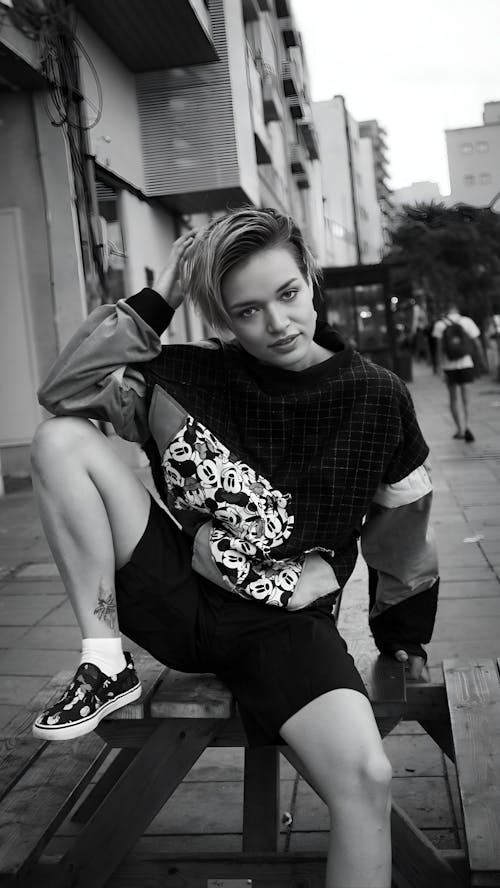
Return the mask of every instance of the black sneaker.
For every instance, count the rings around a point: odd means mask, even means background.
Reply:
[[[465,431],[464,436],[464,440],[469,443],[475,441],[475,438],[472,432],[467,428]]]
[[[119,674],[108,677],[94,664],[84,663],[79,666],[72,681],[60,699],[46,709],[35,721],[32,730],[33,736],[47,740],[69,740],[91,732],[97,727],[100,721],[112,712],[139,698],[142,691],[141,684],[135,670],[131,654],[125,651],[126,666]]]

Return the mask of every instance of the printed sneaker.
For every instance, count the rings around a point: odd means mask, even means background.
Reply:
[[[112,712],[139,698],[142,690],[130,653],[125,652],[126,666],[119,674],[108,677],[93,663],[84,663],[79,666],[72,681],[61,697],[44,711],[35,721],[32,730],[33,736],[47,740],[69,740],[91,732],[95,729],[101,720]]]

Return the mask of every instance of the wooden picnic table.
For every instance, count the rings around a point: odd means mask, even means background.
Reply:
[[[324,888],[325,858],[315,853],[279,853],[279,751],[286,753],[286,747],[245,748],[242,852],[173,854],[160,849],[141,858],[130,851],[207,746],[245,746],[245,737],[232,695],[214,675],[186,675],[164,668],[146,655],[137,662],[145,688],[142,700],[112,714],[94,734],[63,744],[38,741],[21,732],[4,745],[0,765],[0,885],[36,888],[207,888],[218,884],[248,884],[255,888]],[[407,682],[403,666],[377,653],[370,639],[349,637],[349,648],[366,683],[382,737],[402,720],[418,721],[457,766],[467,848],[462,853],[437,850],[398,805],[392,804],[393,882],[399,888],[472,886],[478,888],[500,887],[500,688],[498,664],[492,660],[444,661],[442,682]],[[50,838],[71,810],[112,749],[120,751],[74,815],[80,830],[59,859],[50,858],[43,852]],[[71,676],[64,673],[48,685],[46,698],[65,686]],[[32,712],[26,714],[24,727],[31,723]]]

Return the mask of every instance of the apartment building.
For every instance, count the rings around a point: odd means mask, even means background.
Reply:
[[[313,116],[318,132],[321,160],[321,172],[323,185],[325,222],[322,261],[324,265],[344,266],[373,263],[380,261],[383,248],[382,221],[377,196],[374,160],[371,139],[361,138],[358,124],[349,112],[342,96],[336,96],[330,100],[313,103]]]
[[[372,146],[377,198],[382,216],[382,226],[385,246],[391,245],[391,232],[394,214],[393,212],[392,193],[388,183],[389,176],[388,169],[389,163],[388,156],[387,133],[376,119],[359,122],[359,129],[360,137],[370,139]]]
[[[392,193],[391,200],[393,205],[396,210],[404,205],[414,205],[418,203],[438,203],[443,202],[444,198],[440,191],[438,183],[430,181],[414,182],[410,185],[395,189]]]
[[[293,214],[305,230],[315,253],[321,253],[322,199],[318,143],[312,118],[306,59],[289,0],[161,0],[128,0],[127,4],[80,0],[61,10],[61,34],[53,19],[49,27],[40,1],[40,19],[26,22],[9,0],[0,0],[0,116],[3,136],[0,145],[0,314],[0,370],[3,379],[15,379],[15,388],[1,387],[0,477],[28,473],[29,442],[42,415],[35,392],[53,360],[93,305],[124,297],[151,283],[165,262],[173,240],[184,229],[241,204],[271,205]],[[165,340],[186,341],[204,334],[203,324],[188,306],[181,306]],[[70,107],[71,128],[61,125],[61,105]],[[75,82],[58,81],[75,64]],[[57,69],[61,43],[67,56]]]
[[[500,192],[500,101],[485,103],[483,110],[483,121],[482,125],[446,130],[446,138],[452,203],[462,202],[477,206],[487,206]]]

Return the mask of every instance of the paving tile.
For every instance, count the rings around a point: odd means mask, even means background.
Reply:
[[[441,620],[457,620],[462,618],[472,620],[475,626],[476,621],[483,617],[488,617],[492,618],[492,623],[496,626],[500,633],[500,584],[495,584],[498,588],[499,594],[482,597],[449,599],[440,601],[438,608],[438,615]],[[479,583],[477,585],[484,585]]]
[[[65,597],[62,603],[52,610],[41,620],[40,620],[38,625],[43,626],[77,626],[77,620],[70,602]]]
[[[15,648],[8,651],[0,652],[0,676],[8,675],[13,676],[19,675],[36,676],[52,676],[63,670],[76,669],[77,661],[74,651],[58,650],[30,650]]]
[[[151,824],[146,833],[150,834],[166,832],[170,834],[203,833],[241,833],[242,826],[243,785],[241,781],[183,782]],[[281,811],[290,810],[294,781],[281,781]]]
[[[479,579],[472,581],[448,580],[441,576],[440,591],[440,598],[471,599],[492,597],[497,599],[500,598],[500,582],[496,578],[489,580]],[[490,576],[494,576],[490,571]]]
[[[327,831],[329,828],[329,816],[327,807],[324,803],[304,780],[300,779],[298,785],[295,803],[293,826],[293,830],[310,832]]]
[[[16,642],[19,648],[26,649],[49,650],[55,649],[62,650],[66,650],[81,651],[81,633],[78,627],[62,627],[40,626],[27,630]]]
[[[25,565],[19,569],[16,574],[16,578],[27,579],[38,579],[42,580],[49,579],[55,579],[59,578],[59,572],[54,562],[41,562]]]
[[[468,639],[463,640],[457,639],[447,641],[435,640],[431,641],[426,647],[428,655],[428,663],[429,667],[439,667],[444,659],[494,658],[499,657],[499,643],[498,638]]]
[[[394,727],[388,736],[403,735],[424,734],[426,733],[424,729],[418,722],[414,721],[401,721]]]
[[[417,827],[435,828],[456,828],[456,823],[448,792],[446,777],[394,777],[392,783],[392,791],[393,799],[401,805]]]
[[[0,595],[0,621],[3,626],[30,626],[37,622],[45,616],[55,607],[64,600],[62,597],[53,595],[47,596],[44,595],[35,597],[29,596],[6,594],[3,591]]]
[[[8,626],[6,627],[0,626],[0,649],[9,648],[18,643],[20,638],[25,635],[28,630],[26,626]]]
[[[500,636],[500,618],[496,616],[476,616],[468,618],[460,615],[454,618],[447,618],[442,611],[437,617],[433,635],[433,642],[438,643],[442,641],[460,643],[462,639],[466,642],[479,642],[497,640],[497,646]],[[450,600],[441,604],[452,604]],[[495,599],[486,599],[492,603]]]
[[[46,683],[46,677],[20,676],[3,676],[0,685],[0,704],[19,705],[27,704],[31,699]]]
[[[16,576],[10,579],[2,588],[2,595],[29,596],[62,595],[66,595],[62,582],[56,579],[30,580],[18,579],[18,573]]]
[[[7,725],[8,725],[15,716],[19,714],[22,709],[22,705],[6,704],[2,704],[0,707],[0,734]]]
[[[393,777],[412,777],[442,776],[445,774],[445,770],[442,753],[433,740],[425,733],[406,736],[403,741],[401,735],[390,735],[383,739],[384,748],[393,768]]]

